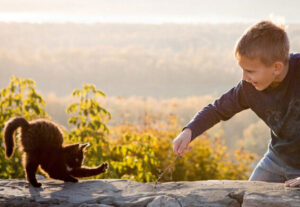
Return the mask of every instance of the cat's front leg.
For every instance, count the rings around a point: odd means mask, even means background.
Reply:
[[[75,178],[69,175],[68,175],[62,179],[63,181],[68,182],[73,182],[74,183],[78,182],[78,179]]]
[[[78,182],[78,179],[75,178],[65,172],[65,173],[57,175],[59,174],[56,174],[54,176],[53,172],[50,176],[52,178],[62,180],[66,182],[74,182],[74,183]]]
[[[76,177],[88,177],[93,176],[106,172],[106,171],[108,168],[108,163],[104,163],[99,166],[95,168],[81,167],[82,168],[72,169],[74,170],[70,171],[70,174]]]

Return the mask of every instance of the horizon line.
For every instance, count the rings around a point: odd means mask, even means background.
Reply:
[[[251,19],[247,18],[235,17],[207,16],[203,17],[187,16],[158,16],[160,17],[154,16],[113,16],[87,15],[66,14],[60,13],[48,13],[26,12],[17,12],[13,13],[0,13],[0,22],[11,23],[22,23],[43,24],[50,23],[65,24],[69,23],[80,24],[95,24],[99,23],[118,24],[152,24],[156,25],[161,24],[248,24],[257,22],[264,19]],[[286,21],[287,24],[295,24],[300,23],[300,21]]]

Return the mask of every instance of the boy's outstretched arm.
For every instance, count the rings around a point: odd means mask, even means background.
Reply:
[[[192,133],[191,129],[187,128],[185,128],[173,141],[173,151],[176,155],[180,155],[181,156],[185,153],[190,151],[193,148],[187,145],[191,142]]]
[[[174,153],[178,155],[182,155],[192,149],[188,144],[199,135],[216,124],[222,120],[228,120],[237,113],[250,107],[247,101],[247,99],[243,89],[243,82],[241,81],[238,85],[230,90],[224,94],[218,99],[213,103],[208,105],[198,112],[190,122],[186,125],[181,133],[174,139],[173,144],[173,149]]]

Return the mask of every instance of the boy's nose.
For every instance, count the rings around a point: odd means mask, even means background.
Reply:
[[[244,72],[243,74],[243,80],[247,82],[251,82],[249,78],[249,76],[248,78]]]

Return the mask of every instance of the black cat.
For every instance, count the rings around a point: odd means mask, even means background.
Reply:
[[[20,141],[23,153],[23,163],[27,179],[34,187],[39,187],[42,185],[37,182],[35,175],[39,165],[51,178],[58,179],[69,182],[79,182],[75,177],[85,177],[94,176],[104,172],[108,169],[108,164],[104,163],[95,168],[82,167],[84,148],[88,146],[88,144],[75,144],[64,146],[62,145],[63,141],[63,136],[58,126],[54,123],[48,120],[40,119],[29,122],[24,117],[15,117],[7,122],[4,129],[4,144],[7,158],[12,156],[14,148],[14,142],[13,135],[17,128],[21,127]]]

